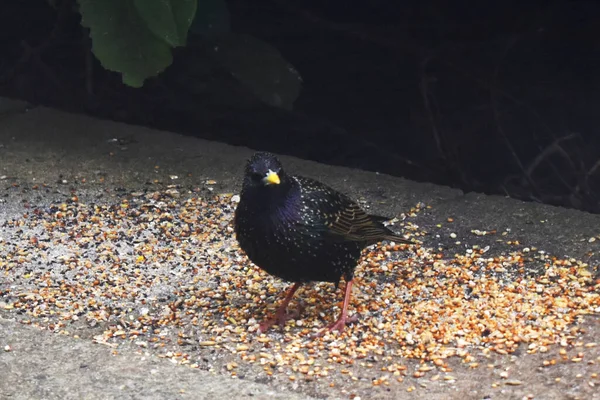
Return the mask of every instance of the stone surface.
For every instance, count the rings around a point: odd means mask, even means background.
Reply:
[[[3,99],[0,103],[0,222],[24,212],[27,204],[43,205],[64,197],[75,185],[80,199],[109,201],[119,187],[131,192],[146,187],[148,182],[161,182],[166,186],[177,176],[176,182],[184,187],[197,187],[207,180],[215,180],[214,192],[237,192],[244,162],[252,150],[109,121],[97,120],[40,107],[30,108],[24,104]],[[324,381],[298,386],[294,392],[273,382],[264,384],[191,369],[149,356],[134,353],[114,355],[109,347],[54,334],[13,322],[10,312],[0,311],[0,397],[9,399],[128,398],[283,398],[332,397],[329,382],[343,389],[343,382]],[[510,230],[511,238],[560,256],[576,257],[598,265],[600,240],[590,243],[589,238],[600,235],[600,216],[577,211],[473,193],[465,194],[458,190],[362,171],[328,166],[283,156],[287,170],[319,179],[354,197],[366,200],[374,212],[393,217],[420,202],[433,207],[412,221],[433,233],[424,239],[426,244],[460,252],[464,250],[465,244],[452,239],[451,234],[481,240],[471,234],[472,230]],[[489,359],[494,368],[470,370],[456,362],[454,373],[457,379],[455,383],[416,381],[417,390],[410,394],[402,384],[374,389],[371,398],[446,398],[479,399],[522,398],[530,393],[546,399],[571,398],[600,398],[597,388],[600,382],[589,377],[600,368],[600,350],[592,348],[585,362],[562,365],[551,369],[540,368],[544,356],[520,354]],[[598,317],[590,317],[585,324],[587,331],[581,341],[594,342],[600,337]],[[51,182],[57,190],[43,191],[11,190],[14,183],[26,186]],[[510,383],[492,389],[492,383],[503,381],[496,373],[499,367],[511,370]],[[505,248],[491,241],[492,251],[503,252]],[[340,397],[347,398],[349,394],[339,391]]]

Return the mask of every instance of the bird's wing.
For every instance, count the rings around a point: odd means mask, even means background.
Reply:
[[[315,214],[310,220],[314,224],[313,228],[316,228],[333,240],[345,241],[374,242],[385,240],[392,240],[398,242],[411,243],[411,242],[394,233],[382,224],[385,218],[367,214],[358,204],[348,197],[319,182],[302,177],[301,183],[306,191],[304,194],[309,204],[318,206],[311,208]]]
[[[380,236],[381,232],[373,222],[373,221],[356,203],[350,202],[346,202],[343,207],[336,212],[328,215],[326,225],[332,233],[339,235],[351,240],[371,236]]]
[[[343,207],[336,212],[329,215],[325,224],[331,234],[339,236],[345,240],[367,242],[376,242],[384,239],[410,243],[409,241],[397,235],[380,223],[379,218],[371,216],[361,209],[359,205],[348,199],[345,203]]]

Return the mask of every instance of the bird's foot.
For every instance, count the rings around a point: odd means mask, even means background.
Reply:
[[[285,309],[280,308],[272,318],[265,319],[259,326],[258,333],[263,333],[267,331],[271,326],[275,325],[284,326],[286,322],[290,320],[295,319],[304,311],[305,305],[299,305],[299,310],[289,312]]]
[[[360,314],[356,313],[349,317],[342,315],[340,318],[317,333],[316,332],[315,337],[319,337],[323,336],[326,332],[338,331],[339,333],[343,332],[346,325],[352,323],[357,322]]]

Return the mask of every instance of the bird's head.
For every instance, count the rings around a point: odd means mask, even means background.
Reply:
[[[257,152],[249,159],[246,165],[244,181],[244,188],[273,188],[280,187],[287,182],[287,177],[280,162],[273,154],[265,152]]]

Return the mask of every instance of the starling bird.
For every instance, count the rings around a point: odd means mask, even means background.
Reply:
[[[382,224],[386,218],[366,214],[351,198],[315,180],[304,177],[286,174],[279,160],[271,153],[257,152],[249,159],[246,166],[242,189],[234,220],[235,233],[240,246],[252,262],[270,274],[294,283],[274,316],[260,324],[260,332],[264,332],[274,324],[283,325],[289,317],[286,310],[294,294],[303,283],[314,281],[332,282],[338,285],[342,276],[346,280],[345,294],[341,316],[326,328],[330,331],[337,330],[341,332],[350,320],[347,316],[347,310],[350,300],[354,271],[362,251],[366,246],[385,240],[406,243],[412,243],[397,235]]]

